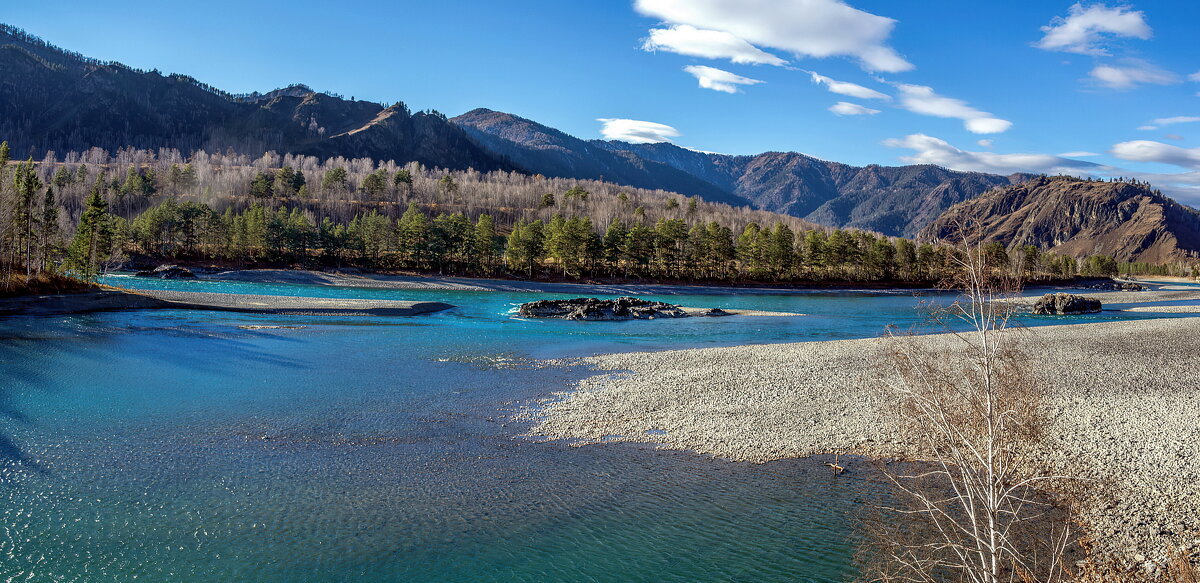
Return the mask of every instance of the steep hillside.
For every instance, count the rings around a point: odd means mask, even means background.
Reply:
[[[952,204],[971,198],[997,185],[1007,185],[1025,178],[952,171],[935,166],[859,167],[825,161],[794,152],[770,152],[749,157],[700,152],[665,143],[641,144],[600,140],[584,141],[529,120],[501,112],[478,109],[451,120],[465,128],[484,148],[532,172],[561,177],[596,178],[647,188],[658,188],[730,203],[752,204],[755,208],[783,213],[832,226],[868,229],[891,235],[912,236]]]
[[[479,148],[460,128],[437,113],[411,113],[400,103],[391,107],[314,92],[301,84],[264,94],[234,97],[188,77],[135,70],[118,63],[97,61],[53,46],[12,27],[0,26],[0,139],[8,140],[15,156],[40,156],[47,151],[84,150],[92,146],[113,150],[126,147],[221,151],[228,149],[255,155],[270,150],[288,153],[373,158],[451,168],[508,169],[512,166]]]
[[[641,188],[658,189],[700,196],[707,200],[735,205],[748,205],[748,201],[725,189],[671,166],[624,151],[612,151],[602,143],[585,141],[533,121],[510,114],[479,108],[450,120],[467,131],[478,143],[494,155],[504,158],[529,172],[555,177],[601,180]]]
[[[962,239],[958,225],[968,224],[966,239],[1000,242],[1008,246],[1031,244],[1054,252],[1079,257],[1102,254],[1124,261],[1165,262],[1200,256],[1200,212],[1182,205],[1162,195],[1143,183],[1089,181],[1070,177],[1039,177],[1022,184],[994,189],[976,198],[954,206],[923,231],[922,238],[957,241]]]
[[[951,205],[978,195],[995,186],[1010,184],[1028,178],[1023,175],[1008,177],[979,173],[959,172],[928,165],[889,167],[875,165],[860,167],[825,161],[794,152],[770,152],[753,156],[732,156],[691,151],[669,144],[628,144],[621,142],[603,142],[609,148],[624,149],[646,158],[668,164],[711,181],[752,202],[757,208],[789,214],[826,225],[867,229],[890,235],[912,236]]]

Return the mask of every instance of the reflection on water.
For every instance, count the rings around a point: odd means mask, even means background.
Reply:
[[[210,286],[205,290],[436,299],[461,306],[447,313],[408,319],[305,318],[190,311],[137,312],[0,320],[0,578],[26,581],[465,581],[842,581],[852,577],[853,532],[850,519],[873,474],[863,466],[837,478],[816,459],[753,466],[623,443],[577,448],[516,438],[526,427],[512,416],[539,396],[571,386],[587,370],[542,366],[531,358],[621,350],[878,335],[885,322],[917,323],[913,298],[904,294],[808,294],[801,296],[672,296],[675,303],[809,313],[805,318],[752,318],[610,323],[536,322],[509,318],[509,309],[536,294],[395,291],[150,281],[147,285]]]

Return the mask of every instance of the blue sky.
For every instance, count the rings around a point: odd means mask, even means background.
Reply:
[[[1164,0],[1135,2],[875,0],[637,0],[383,2],[370,0],[261,2],[219,0],[173,5],[145,0],[111,0],[105,3],[43,2],[5,3],[0,19],[74,51],[143,68],[186,73],[233,92],[263,91],[293,83],[380,102],[404,101],[414,109],[436,109],[452,116],[479,106],[516,113],[587,139],[601,137],[607,118],[609,135],[633,140],[655,135],[694,149],[739,154],[788,149],[850,164],[928,162],[965,170],[1060,172],[1142,176],[1188,203],[1200,204],[1200,43],[1196,35],[1200,3]]]

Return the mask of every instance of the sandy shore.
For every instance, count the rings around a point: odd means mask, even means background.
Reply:
[[[583,359],[602,373],[583,381],[577,390],[546,402],[531,435],[595,442],[618,438],[752,462],[836,452],[879,456],[912,454],[910,446],[897,440],[895,426],[882,412],[879,365],[883,339],[868,339],[608,355]],[[1035,367],[1048,385],[1053,415],[1052,432],[1060,446],[1044,454],[1046,460],[1076,475],[1101,481],[1113,498],[1083,510],[1091,532],[1115,555],[1156,557],[1170,544],[1200,553],[1200,342],[1200,318],[1166,318],[1149,320],[1046,327],[1028,330]],[[1141,301],[1161,301],[1164,292],[1136,292]],[[950,342],[946,336],[930,336],[930,342]]]
[[[0,300],[0,315],[30,315],[39,316],[125,310],[152,309],[187,309],[225,311],[247,313],[289,315],[376,316],[410,316],[440,311],[454,307],[449,304],[438,302],[423,302],[252,295],[154,290],[141,290],[134,292],[115,290],[106,290],[88,293],[22,297]]]
[[[806,291],[794,288],[746,287],[654,284],[609,284],[563,283],[437,276],[405,276],[399,275],[334,273],[302,270],[282,270],[262,269],[229,271],[203,275],[201,279],[263,283],[283,283],[396,289],[463,291],[491,291],[545,293],[584,295],[716,295],[741,294],[786,294]],[[835,288],[841,291],[854,291],[850,289]],[[901,290],[906,292],[918,290]]]

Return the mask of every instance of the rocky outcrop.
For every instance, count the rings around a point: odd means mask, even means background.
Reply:
[[[1040,177],[1019,185],[994,189],[978,197],[953,206],[922,232],[921,238],[951,242],[987,243],[998,242],[1010,248],[1031,245],[1056,253],[1079,258],[1094,255],[1108,255],[1120,262],[1139,262],[1160,263],[1200,258],[1200,213],[1164,196],[1145,183],[1111,182],[1057,176]]]
[[[1102,304],[1099,300],[1078,295],[1063,293],[1056,293],[1043,295],[1033,306],[1033,313],[1041,315],[1072,315],[1101,312]]]
[[[612,321],[623,320],[688,317],[690,314],[679,306],[662,302],[649,301],[631,297],[622,297],[612,300],[603,300],[595,298],[579,298],[560,300],[541,300],[522,304],[518,309],[519,316],[533,318],[553,318],[582,321]],[[724,311],[716,310],[719,314],[711,310],[703,315],[728,315]]]
[[[138,271],[136,275],[142,277],[149,277],[163,279],[196,279],[197,276],[188,268],[176,265],[161,265],[153,269]]]

